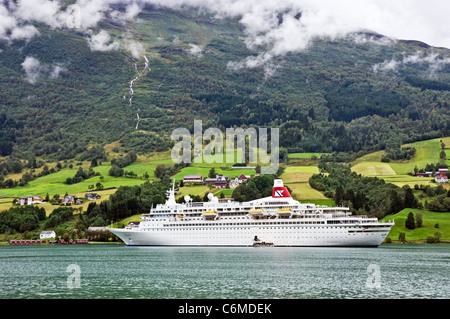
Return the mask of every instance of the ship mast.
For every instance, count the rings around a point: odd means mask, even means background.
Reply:
[[[175,194],[175,179],[173,179],[173,184],[172,188],[167,191],[166,192],[166,193],[168,197],[166,201],[166,205],[176,205]]]

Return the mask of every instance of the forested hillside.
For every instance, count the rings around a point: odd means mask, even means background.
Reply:
[[[103,145],[119,140],[126,151],[134,149],[138,154],[169,149],[172,145],[170,134],[175,127],[186,127],[193,133],[193,119],[203,119],[203,128],[216,127],[223,129],[231,126],[280,127],[280,145],[294,152],[351,152],[380,150],[393,143],[398,144],[450,135],[450,50],[430,47],[424,43],[409,41],[392,41],[376,34],[356,34],[340,40],[316,40],[306,51],[275,57],[268,67],[232,69],[229,64],[257,54],[245,45],[241,26],[233,19],[213,19],[210,15],[193,11],[175,11],[145,7],[136,20],[121,24],[107,20],[99,26],[111,35],[110,45],[116,42],[129,49],[92,50],[84,34],[74,29],[51,29],[47,26],[36,24],[40,34],[26,41],[0,42],[0,156],[13,155],[19,158],[42,156],[50,160],[63,160],[80,155],[91,161],[85,150],[94,145]],[[134,49],[137,42],[140,49],[137,55]],[[149,69],[144,68],[147,58]]]

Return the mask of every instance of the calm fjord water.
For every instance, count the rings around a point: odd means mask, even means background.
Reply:
[[[121,245],[96,245],[6,246],[0,247],[0,299],[24,299],[28,298],[63,299],[107,299],[121,298],[172,299],[229,298],[242,299],[255,298],[262,299],[365,298],[450,298],[449,274],[450,245],[397,245],[391,244],[373,248],[224,248],[160,247],[128,247]]]

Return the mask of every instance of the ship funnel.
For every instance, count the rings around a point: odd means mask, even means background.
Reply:
[[[273,189],[272,198],[290,198],[291,196],[287,188],[285,187],[284,186],[282,179],[275,179],[274,181],[274,185]]]
[[[274,187],[284,187],[283,182],[283,180],[281,179],[274,179]]]

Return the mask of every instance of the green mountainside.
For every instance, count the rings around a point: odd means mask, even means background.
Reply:
[[[33,155],[52,160],[64,160],[83,155],[89,147],[119,141],[125,151],[134,150],[139,154],[168,150],[172,145],[170,134],[174,128],[184,127],[193,132],[193,119],[203,119],[203,128],[216,127],[224,129],[231,126],[280,127],[280,144],[291,152],[366,152],[380,150],[392,143],[400,144],[450,135],[450,64],[442,62],[450,57],[450,49],[428,47],[425,43],[410,41],[386,42],[384,36],[373,34],[359,34],[365,41],[356,41],[353,37],[337,40],[317,40],[304,52],[277,57],[271,62],[272,70],[263,67],[231,70],[228,62],[238,62],[259,53],[246,48],[242,27],[233,19],[215,19],[204,13],[157,9],[147,6],[134,21],[121,24],[107,20],[99,24],[99,29],[105,30],[123,47],[130,48],[130,43],[139,42],[144,48],[136,58],[127,50],[92,51],[84,34],[74,29],[53,29],[37,24],[40,34],[28,41],[0,42],[0,154],[26,158]],[[24,62],[39,60],[39,65],[25,73]],[[132,105],[130,105],[130,83],[140,72],[141,76],[133,84]],[[144,69],[144,55],[149,61],[150,71]],[[396,68],[389,67],[388,61],[396,61]]]

